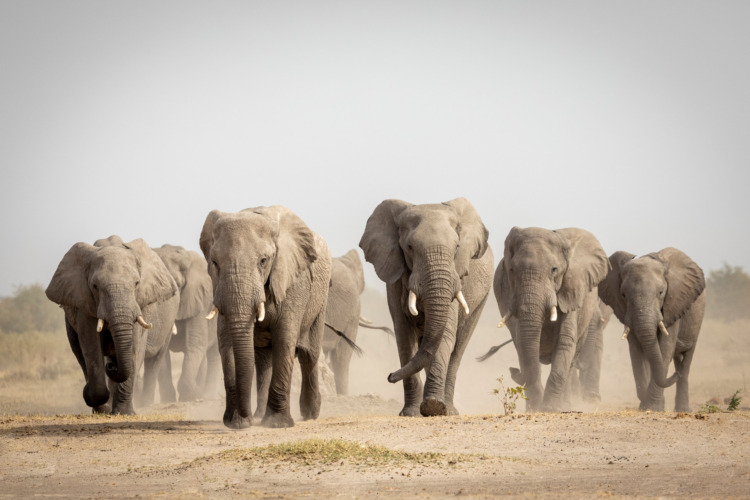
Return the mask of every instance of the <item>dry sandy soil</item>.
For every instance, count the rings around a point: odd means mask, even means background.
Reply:
[[[0,372],[0,497],[62,496],[67,497],[386,497],[576,497],[655,497],[750,498],[750,416],[746,398],[740,411],[707,414],[699,410],[711,396],[727,397],[740,388],[746,396],[745,371],[750,372],[748,325],[705,322],[691,376],[691,414],[639,412],[625,344],[619,340],[622,327],[615,321],[607,328],[601,404],[577,406],[582,413],[504,415],[501,401],[491,394],[501,374],[508,380],[508,366],[518,366],[512,345],[481,365],[473,359],[509,336],[507,331],[493,328],[500,316],[493,309],[481,323],[467,351],[459,374],[456,403],[463,416],[442,418],[399,418],[403,391],[400,384],[390,385],[384,379],[398,364],[394,341],[381,333],[361,330],[358,341],[366,354],[353,362],[351,397],[325,396],[320,419],[285,429],[251,428],[240,432],[226,430],[219,420],[224,407],[221,399],[192,403],[167,403],[139,409],[139,417],[92,416],[81,400],[82,376],[73,370],[70,376],[28,377]],[[371,319],[387,322],[380,311],[364,311]],[[673,408],[674,390],[667,390],[667,408]],[[68,351],[63,359],[76,363]]]

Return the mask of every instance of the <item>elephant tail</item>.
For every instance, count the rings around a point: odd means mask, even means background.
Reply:
[[[395,333],[391,328],[384,326],[377,326],[373,325],[371,321],[367,320],[366,318],[360,317],[359,326],[364,328],[381,330],[387,333],[391,336],[395,337]]]
[[[363,355],[363,350],[352,340],[344,333],[338,330],[329,324],[325,322],[325,326],[329,328],[344,340],[355,353],[359,356]]]
[[[482,362],[486,360],[495,354],[499,349],[512,342],[514,341],[511,339],[499,345],[493,347],[488,350],[488,352],[483,355],[476,358],[477,361]]]

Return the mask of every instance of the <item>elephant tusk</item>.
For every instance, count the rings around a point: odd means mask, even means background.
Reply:
[[[416,304],[417,297],[415,293],[411,290],[409,293],[408,305],[410,313],[414,316],[418,316],[419,313]]]
[[[469,315],[470,311],[470,310],[463,295],[462,291],[458,291],[456,298],[463,308],[466,315]]]
[[[147,323],[142,316],[138,316],[137,319],[137,323],[142,327],[147,330],[152,328],[154,326],[150,323]]]
[[[257,321],[260,322],[264,321],[265,315],[265,311],[264,302],[260,302],[258,309]]]
[[[623,334],[621,338],[622,340],[626,340],[630,331],[630,328],[626,326],[624,330]]]
[[[550,312],[550,321],[552,322],[556,322],[557,320],[557,308],[556,306],[552,306]]]
[[[207,320],[211,320],[215,317],[218,312],[218,307],[214,306],[212,309],[205,318]]]
[[[176,324],[173,324],[173,326],[171,332],[173,335],[177,335],[178,332]]]
[[[663,322],[664,321],[660,321],[658,326],[660,331],[666,336],[669,336],[669,333]]]
[[[361,315],[359,319],[360,321],[361,322],[369,325],[372,324],[372,321],[362,316]]]
[[[104,323],[103,319],[99,318],[98,317],[97,325],[96,329],[97,333],[101,333],[103,329]]]
[[[509,311],[502,319],[500,323],[497,326],[497,328],[501,328],[504,327],[511,316],[511,314]]]

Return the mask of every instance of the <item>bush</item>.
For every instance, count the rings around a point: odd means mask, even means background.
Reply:
[[[11,333],[19,333],[31,331],[49,332],[62,330],[64,326],[63,314],[57,305],[48,300],[41,285],[37,284],[17,286],[13,296],[0,299],[0,332]]]
[[[706,312],[707,316],[727,320],[733,320],[750,318],[750,276],[739,266],[731,266],[725,263],[722,269],[710,271],[706,283],[707,303]]]

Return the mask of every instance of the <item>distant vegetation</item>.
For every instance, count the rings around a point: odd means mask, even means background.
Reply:
[[[44,332],[61,331],[64,327],[63,314],[58,306],[47,299],[42,286],[38,284],[17,286],[13,296],[0,299],[0,332],[5,333]]]
[[[706,285],[707,300],[706,315],[715,319],[733,320],[750,318],[750,275],[739,266],[731,266],[725,263],[722,269],[713,270],[708,273]]]

